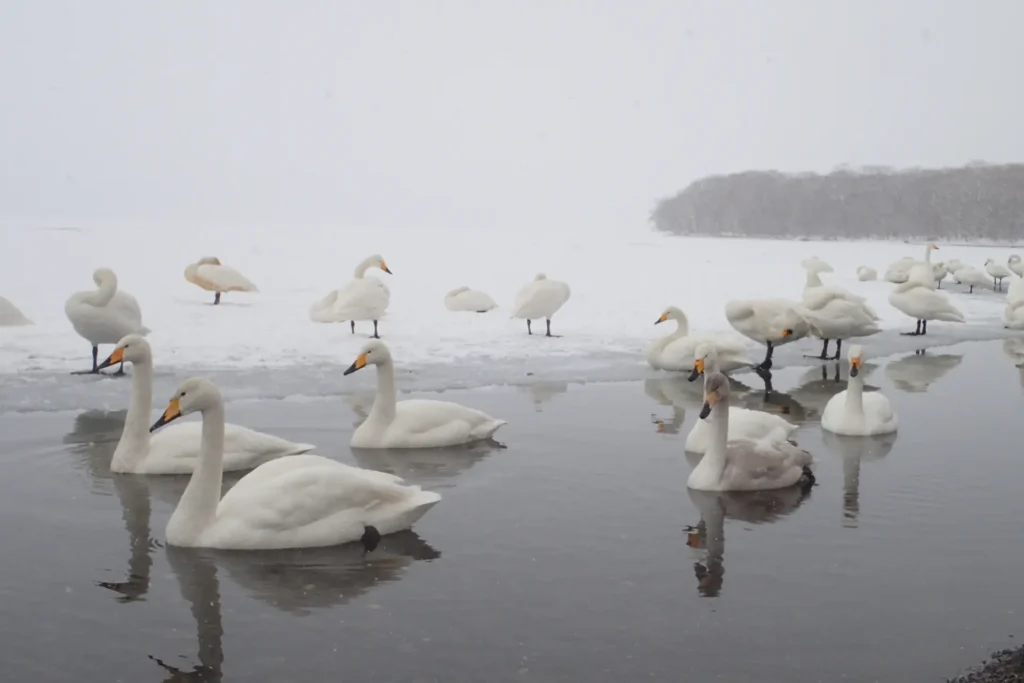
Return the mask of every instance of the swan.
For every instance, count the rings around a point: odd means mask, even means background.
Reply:
[[[1019,255],[1013,254],[1008,259],[1008,268],[1019,277],[1024,277],[1024,262]]]
[[[921,284],[932,289],[937,289],[936,268],[931,261],[931,252],[939,249],[935,244],[928,244],[925,248],[925,255],[923,260],[913,262],[906,271],[906,279],[903,281],[916,280]]]
[[[908,272],[912,266],[916,264],[916,260],[910,257],[903,257],[890,265],[885,274],[883,279],[895,284],[901,284],[907,281],[908,276]]]
[[[451,311],[466,311],[484,313],[496,308],[497,304],[488,294],[463,286],[452,290],[445,295],[444,302],[447,309]]]
[[[116,344],[125,336],[132,333],[146,335],[151,331],[142,324],[139,304],[131,294],[118,290],[118,279],[110,268],[100,268],[93,272],[93,281],[98,286],[96,290],[73,293],[65,302],[65,313],[77,333],[91,343],[92,349],[92,369],[87,371],[77,371],[71,374],[98,374],[98,345],[103,344]],[[124,375],[123,362],[116,374]]]
[[[965,265],[963,262],[958,259],[950,259],[946,261],[945,260],[944,265],[945,269],[950,276],[955,276],[955,272],[961,268]]]
[[[774,348],[803,338],[809,333],[809,326],[805,319],[796,312],[797,303],[782,299],[764,299],[760,300],[733,300],[726,303],[725,310],[726,317],[731,326],[745,336],[766,346],[766,357],[757,368],[763,371],[771,370]]]
[[[898,425],[898,420],[889,399],[879,391],[864,393],[864,381],[859,371],[863,360],[863,350],[858,344],[849,349],[849,359],[850,367],[847,389],[833,396],[826,405],[821,418],[822,428],[839,435],[856,436],[871,436],[896,432]]]
[[[565,303],[569,299],[571,292],[567,283],[548,279],[545,274],[540,273],[535,276],[534,280],[525,285],[517,294],[514,300],[512,318],[527,320],[528,334],[532,334],[531,319],[546,318],[547,331],[545,336],[552,337],[551,330],[551,318]]]
[[[101,370],[115,364],[127,362],[133,364],[132,390],[123,430],[112,457],[110,468],[112,472],[142,474],[186,474],[194,471],[199,458],[201,424],[197,422],[178,423],[151,436],[149,430],[149,420],[151,416],[153,383],[153,359],[151,345],[140,335],[132,334],[121,339],[109,357],[98,366]],[[223,460],[222,467],[224,471],[251,469],[274,458],[305,453],[314,449],[313,445],[293,442],[233,424],[224,426]]]
[[[831,359],[836,360],[840,357],[842,340],[857,337],[869,336],[881,332],[878,324],[879,318],[863,298],[855,295],[840,287],[823,285],[819,276],[819,272],[832,272],[831,267],[824,268],[814,263],[805,263],[806,281],[803,293],[803,305],[795,308],[808,324],[812,335],[822,339],[823,345],[821,353],[818,357],[823,360],[828,359],[828,345],[830,339],[836,339],[836,355]]]
[[[1004,325],[1006,329],[1024,330],[1024,278],[1013,276],[1007,292],[1007,303],[1004,310]]]
[[[933,278],[937,288],[941,288],[941,281],[947,277],[949,273],[944,262],[940,262],[932,264]]]
[[[203,257],[196,262],[187,266],[184,272],[185,280],[205,290],[215,292],[214,305],[219,305],[222,293],[234,291],[255,292],[259,289],[242,274],[233,268],[223,265],[217,257]]]
[[[989,277],[983,272],[975,267],[963,265],[953,273],[954,278],[961,284],[969,286],[969,293],[973,293],[974,287],[983,287],[995,289],[994,280]]]
[[[678,324],[675,331],[652,342],[648,348],[646,355],[648,363],[654,369],[677,371],[688,371],[694,367],[695,351],[700,344],[712,344],[719,355],[722,372],[729,372],[742,367],[748,367],[752,364],[746,356],[748,344],[744,340],[723,334],[711,333],[690,334],[687,317],[682,310],[674,306],[669,306],[655,322],[655,325],[671,320]]]
[[[1008,267],[996,262],[990,258],[985,261],[985,270],[994,280],[994,288],[997,292],[1002,290],[1002,280],[1014,274]]]
[[[439,494],[408,485],[394,475],[353,467],[313,454],[295,455],[266,462],[245,475],[221,499],[225,433],[225,413],[221,393],[214,384],[203,378],[193,377],[181,384],[150,431],[155,431],[184,415],[197,412],[202,414],[199,462],[167,525],[165,534],[167,543],[174,546],[242,550],[276,549],[333,546],[359,540],[367,552],[374,549],[382,536],[409,528],[442,498]]]
[[[481,411],[446,401],[416,399],[396,401],[394,365],[391,353],[383,342],[371,341],[365,345],[353,363],[345,370],[344,375],[349,375],[369,365],[377,365],[377,393],[368,417],[353,433],[350,444],[355,448],[431,448],[453,446],[488,439],[507,422],[492,417]]]
[[[376,267],[389,274],[393,274],[379,253],[368,257],[358,264],[354,271],[354,277],[345,287],[328,293],[325,297],[313,304],[309,314],[313,322],[337,322],[350,321],[351,332],[355,334],[355,321],[372,321],[374,325],[373,339],[379,339],[378,322],[386,312],[390,299],[390,289],[376,277],[364,275],[370,267]]]
[[[772,443],[787,441],[797,427],[780,416],[739,407],[729,407],[729,416],[728,439],[762,440]],[[693,369],[688,378],[692,382],[703,373],[707,385],[707,377],[720,371],[718,358],[714,345],[702,344],[697,347],[694,356]],[[698,453],[706,453],[713,435],[712,427],[704,420],[698,420],[687,436],[684,448],[687,452]]]
[[[729,440],[729,382],[723,373],[710,373],[705,378],[704,401],[700,416],[703,421],[710,417],[711,439],[706,452],[689,476],[687,484],[689,488],[708,491],[765,490],[784,488],[798,484],[811,487],[816,480],[811,469],[812,459],[808,452],[785,441],[775,443],[745,439]]]
[[[874,269],[863,265],[857,268],[856,273],[859,281],[873,281],[877,279],[877,271]]]
[[[917,324],[915,332],[901,334],[912,336],[923,335],[927,333],[927,321],[934,320],[964,323],[964,316],[956,307],[951,304],[945,295],[920,282],[911,279],[904,283],[899,285],[890,293],[888,300],[893,307],[916,320]]]
[[[21,326],[33,324],[13,303],[0,295],[0,327],[13,326]]]

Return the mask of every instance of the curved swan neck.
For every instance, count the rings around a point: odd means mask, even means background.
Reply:
[[[393,362],[389,361],[377,365],[377,391],[368,419],[384,419],[388,421],[393,420],[396,414],[396,388]]]
[[[807,269],[806,273],[805,288],[822,286],[823,284],[818,272],[813,269]]]
[[[149,449],[150,435],[149,428],[152,410],[153,364],[151,360],[138,362],[133,362],[132,387],[128,410],[121,438],[113,454],[111,465],[112,470],[117,471],[131,470],[136,465],[145,459]]]
[[[673,334],[673,338],[683,337],[688,335],[688,320],[685,314],[680,311],[673,313],[672,318],[677,324],[677,328]]]
[[[182,538],[195,539],[210,523],[214,518],[220,501],[223,472],[223,459],[225,424],[225,415],[222,401],[203,411],[199,460],[196,468],[168,524],[168,537],[174,536],[179,545]]]
[[[102,307],[107,305],[112,299],[116,293],[117,289],[117,283],[116,278],[106,277],[102,278],[95,291],[87,294],[85,298],[87,302],[95,306]]]
[[[376,259],[368,257],[357,265],[354,271],[354,278],[363,278],[366,272],[371,266],[375,265]]]

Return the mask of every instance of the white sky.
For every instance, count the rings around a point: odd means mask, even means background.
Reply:
[[[641,230],[653,202],[705,174],[763,168],[828,170],[837,164],[950,165],[972,160],[1021,161],[1024,155],[1020,69],[1024,63],[1024,2],[1016,0],[265,0],[7,0],[0,5],[0,219],[74,223],[125,222],[138,223],[375,225],[430,230]]]

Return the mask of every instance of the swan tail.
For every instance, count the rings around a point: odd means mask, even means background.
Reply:
[[[498,429],[507,424],[506,420],[495,419],[481,425],[472,431],[472,436],[476,439],[486,439],[491,437]]]
[[[315,450],[316,446],[312,444],[304,443],[293,443],[293,448],[289,451],[288,455],[298,455],[308,453]]]
[[[139,330],[138,328],[137,334],[145,336],[152,332],[153,331],[149,328],[145,326],[140,325]]]

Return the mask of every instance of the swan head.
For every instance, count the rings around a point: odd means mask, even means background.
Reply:
[[[97,366],[98,371],[120,363],[128,362],[133,363],[148,362],[152,360],[151,346],[145,338],[137,334],[129,334],[122,338],[117,344],[107,359]]]
[[[930,251],[939,250],[939,248],[937,245],[933,244],[929,244],[928,246],[928,250]]]
[[[1021,257],[1016,254],[1012,254],[1008,259],[1008,263],[1017,263],[1021,261]]]
[[[705,372],[705,366],[708,358],[712,358],[717,356],[714,346],[704,343],[698,345],[695,350],[694,357],[694,366],[688,378],[690,382],[695,381],[699,376]]]
[[[830,273],[835,271],[832,266],[818,257],[813,255],[808,258],[801,261],[801,266],[806,270],[818,273]]]
[[[373,265],[375,265],[384,272],[389,274],[393,274],[380,254],[375,254],[369,257],[368,257],[367,261]]]
[[[854,345],[849,349],[848,356],[850,363],[850,377],[856,377],[859,373],[861,368],[863,357],[863,351],[861,345]]]
[[[699,415],[699,419],[707,419],[711,413],[713,408],[721,401],[726,400],[730,394],[730,389],[728,381],[725,375],[720,372],[715,372],[707,375],[704,392],[704,403],[701,411]]]
[[[656,325],[670,320],[685,321],[685,316],[682,311],[682,310],[674,306],[668,306],[655,322]]]
[[[194,377],[184,381],[173,394],[163,414],[150,428],[150,433],[182,416],[197,412],[202,412],[223,404],[220,390],[206,378]]]
[[[534,281],[539,281],[547,279],[547,277],[545,273],[539,273],[534,276]]]
[[[993,259],[989,258],[983,263],[986,265],[986,266],[994,263]]]
[[[93,274],[93,281],[97,286],[101,286],[106,283],[113,282],[116,286],[117,280],[116,275],[112,269],[104,267],[102,267],[95,270]]]
[[[391,361],[392,357],[388,348],[382,341],[376,340],[372,340],[364,346],[351,365],[344,371],[343,375],[349,375],[369,365],[380,365]]]
[[[222,265],[218,257],[209,257],[202,257],[197,261],[197,265]]]

